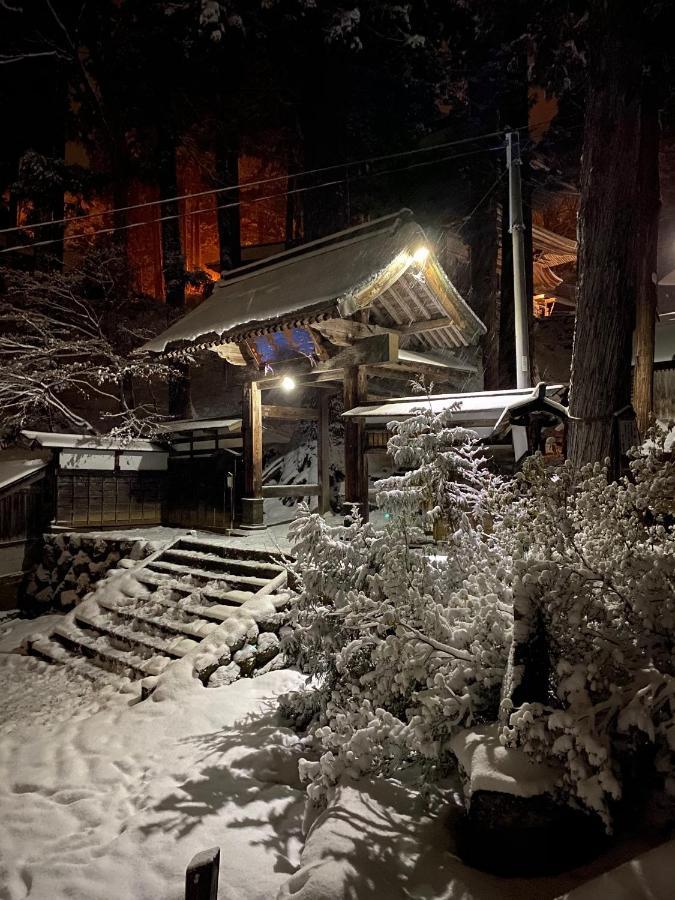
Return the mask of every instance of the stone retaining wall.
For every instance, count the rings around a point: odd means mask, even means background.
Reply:
[[[44,534],[40,562],[25,574],[18,592],[18,607],[30,615],[39,615],[51,609],[68,610],[78,604],[92,589],[93,585],[124,558],[139,560],[143,559],[156,549],[146,541],[74,533]]]

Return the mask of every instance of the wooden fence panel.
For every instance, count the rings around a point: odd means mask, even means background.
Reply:
[[[165,485],[165,473],[109,473],[60,470],[57,475],[57,499],[56,524],[63,527],[103,527],[160,524]]]

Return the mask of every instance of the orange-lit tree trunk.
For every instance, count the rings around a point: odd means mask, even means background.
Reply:
[[[581,194],[579,218],[578,299],[573,352],[570,401],[571,415],[568,452],[576,466],[610,457],[614,473],[618,470],[619,450],[613,436],[613,415],[630,403],[632,339],[640,243],[638,239],[641,112],[642,50],[634,15],[627,4],[611,4],[596,0],[591,5],[590,29],[595,38],[589,41],[589,65],[581,181]]]
[[[241,265],[240,207],[237,205],[240,199],[240,193],[236,186],[239,182],[239,153],[219,127],[216,131],[215,152],[215,171],[218,188],[229,187],[233,189],[217,194],[217,217],[220,265],[220,271],[228,271]]]
[[[168,306],[180,309],[185,305],[185,270],[180,231],[179,204],[176,198],[179,194],[177,176],[177,150],[175,138],[168,127],[160,126],[158,136],[158,183],[160,196],[164,199],[161,205],[161,237],[165,300]]]
[[[185,305],[185,267],[181,241],[179,210],[179,205],[176,198],[179,194],[177,176],[177,151],[175,138],[168,126],[164,123],[158,128],[158,183],[160,195],[164,199],[161,205],[161,244],[165,299],[167,306],[175,310],[182,310]],[[181,365],[176,367],[181,374],[174,377],[169,384],[168,397],[169,414],[178,417],[186,417],[189,411],[189,366]]]

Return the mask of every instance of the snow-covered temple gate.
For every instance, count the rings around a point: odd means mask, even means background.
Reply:
[[[394,215],[326,237],[227,274],[216,284],[212,297],[144,346],[145,350],[180,359],[214,351],[232,368],[231,388],[223,393],[223,407],[241,404],[243,455],[242,495],[239,499],[240,524],[247,528],[264,527],[263,503],[266,497],[317,496],[322,513],[329,505],[328,446],[328,392],[340,392],[347,411],[369,400],[397,395],[395,384],[425,375],[436,383],[457,389],[475,379],[479,369],[475,344],[485,328],[456,290],[437,260],[422,229],[406,209]],[[318,482],[308,485],[263,485],[263,440],[267,422],[282,422],[315,421],[318,429]],[[345,504],[357,503],[366,518],[368,514],[368,470],[364,423],[358,419],[345,419]],[[312,407],[287,404],[297,387],[305,394],[316,391]]]

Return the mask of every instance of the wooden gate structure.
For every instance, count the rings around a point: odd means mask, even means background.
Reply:
[[[327,511],[329,499],[329,456],[328,395],[341,393],[345,409],[351,409],[371,399],[400,394],[400,382],[423,376],[454,390],[475,378],[478,370],[476,344],[485,329],[448,278],[411,213],[404,211],[315,241],[226,274],[216,285],[212,296],[141,349],[181,359],[215,351],[234,371],[228,382],[238,385],[241,392],[243,491],[240,506],[242,527],[264,528],[263,501],[268,496],[317,496],[320,510]],[[262,473],[264,425],[269,422],[315,422],[318,435],[318,478],[316,484],[264,486]],[[368,515],[368,475],[364,425],[356,418],[345,420],[345,503],[358,505],[365,519]],[[296,391],[311,400],[303,406],[289,404]]]

